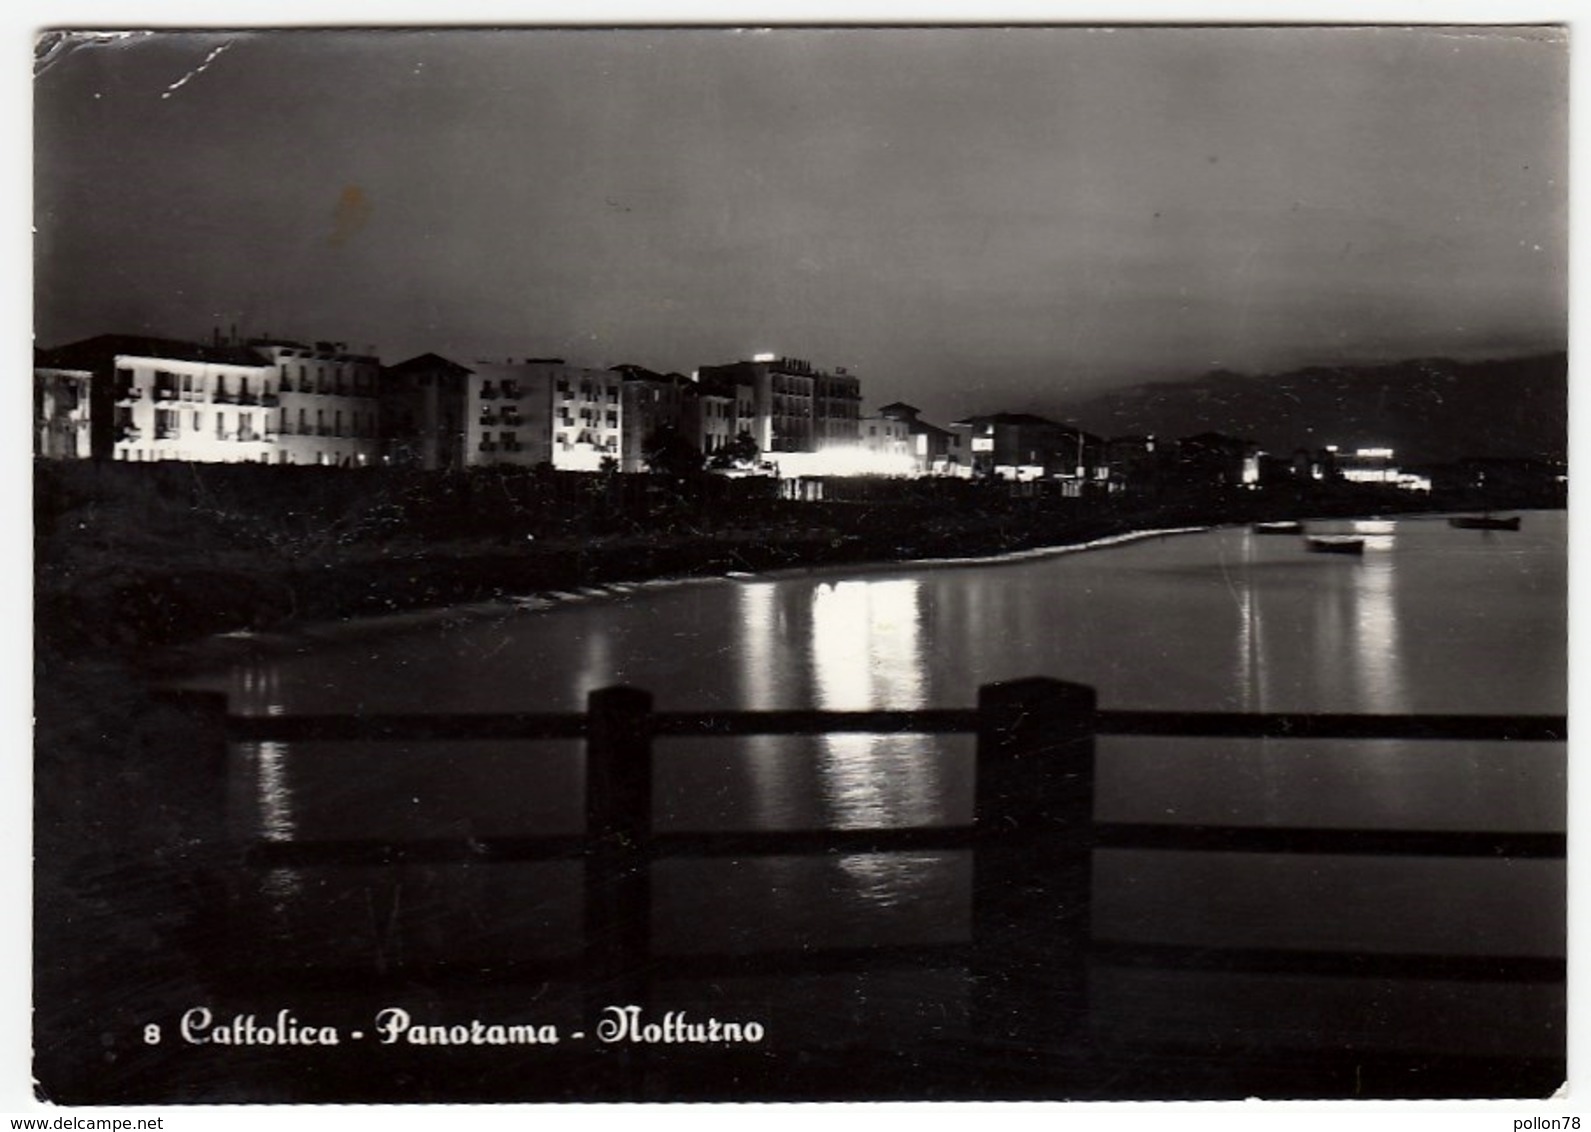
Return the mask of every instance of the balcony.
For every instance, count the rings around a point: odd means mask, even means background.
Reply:
[[[517,399],[522,395],[519,387],[516,382],[505,382],[502,387],[501,396],[507,399]]]
[[[154,399],[160,401],[178,400],[179,392],[176,387],[169,387],[161,386],[154,389]]]
[[[256,395],[247,391],[236,394],[236,403],[240,405],[253,406],[260,404],[260,398]]]
[[[117,388],[114,399],[118,402],[128,402],[141,400],[143,396],[143,392],[140,388],[129,386]]]
[[[495,400],[500,396],[497,388],[489,383],[483,385],[480,391],[480,398],[483,400]]]
[[[478,449],[482,452],[495,452],[499,449],[497,443],[490,441],[481,441]]]
[[[218,390],[211,396],[212,403],[227,404],[238,404],[239,394],[224,390]]]
[[[321,437],[330,437],[334,435],[333,427],[323,424],[316,426],[315,434]]]
[[[280,402],[279,396],[275,394],[262,394],[259,398],[258,404],[267,407],[277,407]]]
[[[498,424],[500,417],[496,414],[488,412],[483,412],[479,419],[480,426],[494,426]]]
[[[137,426],[123,425],[116,428],[115,437],[115,443],[138,442],[142,437],[142,431]]]
[[[178,438],[180,430],[175,426],[157,426],[154,433],[154,440],[174,440]]]

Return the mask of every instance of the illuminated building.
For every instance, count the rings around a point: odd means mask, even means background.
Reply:
[[[1103,466],[1103,441],[1098,437],[1071,426],[1027,413],[1000,413],[952,422],[949,429],[962,434],[974,475],[1021,481],[1055,478],[1070,481],[1074,488],[1097,477]]]
[[[526,358],[519,362],[478,361],[466,366],[429,353],[388,368],[382,375],[381,390],[387,460],[427,468],[497,465],[537,466],[545,463],[557,469],[591,471],[618,465],[622,452],[622,374],[573,366],[558,358]]]
[[[275,370],[268,359],[250,348],[231,344],[204,345],[176,340],[124,335],[102,335],[41,354],[37,373],[70,372],[89,375],[88,442],[86,455],[120,461],[277,462],[273,410],[276,403]]]
[[[378,382],[381,368],[377,357],[350,353],[343,343],[317,342],[313,346],[288,340],[254,339],[247,344],[273,364],[276,401],[273,416],[276,450],[273,462],[352,467],[376,463],[380,455]]]
[[[942,476],[967,476],[971,474],[971,467],[963,448],[964,437],[961,433],[941,428],[920,420],[920,410],[906,403],[895,402],[881,407],[878,416],[902,423],[908,431],[910,452],[919,474]]]
[[[735,398],[736,432],[749,432],[762,453],[809,453],[831,448],[854,448],[859,441],[860,380],[839,367],[831,373],[817,368],[806,360],[759,353],[752,360],[699,368],[702,390],[718,396]]]

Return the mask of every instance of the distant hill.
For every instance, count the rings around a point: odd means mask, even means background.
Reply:
[[[1401,463],[1445,462],[1468,456],[1567,458],[1567,357],[1562,353],[1468,364],[1440,357],[1373,366],[1313,367],[1277,375],[1251,376],[1218,371],[1187,381],[1144,384],[1098,396],[1070,406],[1065,418],[1088,430],[1107,436],[1146,434],[1177,438],[1212,430],[1254,440],[1275,454],[1334,443],[1344,448],[1386,446],[1396,449]]]

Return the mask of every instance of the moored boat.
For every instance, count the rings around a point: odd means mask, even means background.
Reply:
[[[1521,521],[1519,516],[1498,517],[1487,515],[1480,516],[1458,516],[1448,519],[1449,523],[1453,528],[1479,530],[1497,530],[1516,531],[1520,529]]]
[[[1250,528],[1252,533],[1264,535],[1298,535],[1304,533],[1304,527],[1301,522],[1293,521],[1280,521],[1278,522],[1262,522],[1254,523]]]
[[[1312,552],[1351,555],[1359,556],[1363,554],[1365,543],[1364,538],[1340,537],[1310,537],[1305,540],[1307,549]]]

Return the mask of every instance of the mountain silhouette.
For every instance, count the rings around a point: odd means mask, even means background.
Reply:
[[[1307,368],[1280,374],[1257,376],[1214,371],[1192,380],[1143,384],[1097,396],[1071,406],[1067,417],[1083,428],[1108,436],[1147,434],[1175,438],[1213,431],[1251,439],[1276,455],[1335,444],[1346,450],[1362,447],[1392,447],[1403,464],[1446,462],[1466,457],[1567,459],[1567,354],[1558,353],[1469,363],[1443,358],[1414,359],[1390,364]]]

